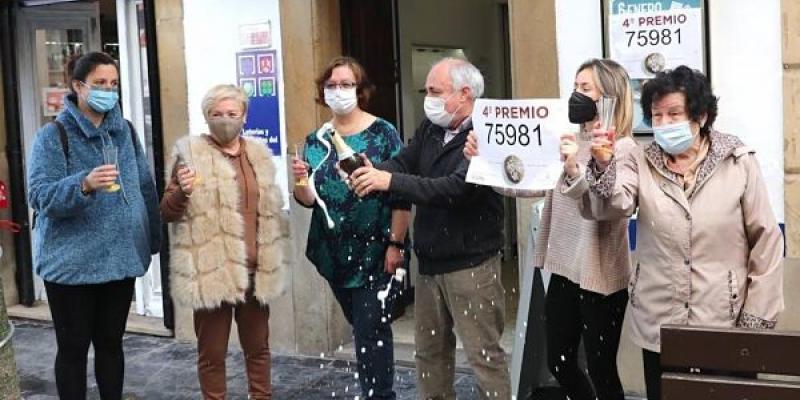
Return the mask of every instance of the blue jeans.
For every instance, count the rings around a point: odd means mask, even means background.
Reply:
[[[343,311],[346,318],[353,328],[359,381],[364,399],[396,399],[396,395],[392,388],[394,377],[393,335],[391,328],[391,319],[389,315],[395,295],[396,281],[386,301],[384,310],[377,296],[379,290],[386,287],[386,284],[362,288],[331,288]]]

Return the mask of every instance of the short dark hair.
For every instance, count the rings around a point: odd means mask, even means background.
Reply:
[[[70,90],[75,93],[72,83],[75,79],[84,83],[86,79],[99,65],[113,65],[119,74],[119,67],[115,59],[108,54],[103,52],[90,52],[78,58],[73,58],[68,64],[67,69],[70,77]]]
[[[717,116],[718,110],[718,99],[713,93],[709,79],[701,72],[682,65],[673,70],[669,70],[659,73],[655,77],[644,84],[641,96],[641,103],[644,119],[648,124],[652,124],[652,106],[654,102],[672,93],[683,93],[686,100],[686,110],[691,120],[700,123],[703,115],[707,116],[706,123],[699,128],[702,135],[707,135]]]
[[[318,104],[328,107],[324,100],[324,88],[325,84],[332,75],[334,69],[341,66],[346,66],[350,68],[356,80],[357,88],[358,105],[363,111],[369,103],[370,96],[374,93],[375,87],[370,81],[363,66],[354,58],[345,56],[341,56],[333,59],[319,76],[315,80],[317,88],[317,96],[315,100]]]

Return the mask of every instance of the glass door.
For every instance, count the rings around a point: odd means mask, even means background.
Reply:
[[[39,28],[34,31],[36,77],[41,93],[39,93],[42,114],[38,125],[46,124],[63,109],[63,96],[69,92],[69,80],[67,66],[72,60],[84,54],[86,47],[84,31],[80,29],[55,29]]]
[[[99,11],[96,3],[71,3],[67,4],[20,8],[17,31],[18,42],[19,100],[23,133],[23,145],[26,156],[31,147],[35,134],[42,125],[53,120],[63,107],[63,97],[69,90],[69,79],[66,67],[71,59],[100,48],[100,42],[98,22]],[[46,300],[45,290],[41,278],[34,276],[35,300]]]

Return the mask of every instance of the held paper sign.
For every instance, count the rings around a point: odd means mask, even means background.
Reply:
[[[563,170],[559,149],[561,134],[569,131],[566,103],[559,99],[537,99],[509,100],[477,99],[472,117],[474,131],[478,140],[479,156],[472,158],[466,178],[467,182],[483,185],[526,190],[545,190],[554,188]]]
[[[702,10],[697,0],[670,1],[657,1],[647,0],[625,1],[618,0],[609,2],[611,9],[609,35],[610,57],[623,65],[633,79],[647,79],[666,69],[672,69],[680,65],[685,65],[694,69],[703,70],[703,59]]]

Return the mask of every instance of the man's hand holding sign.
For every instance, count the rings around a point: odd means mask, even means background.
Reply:
[[[561,135],[568,127],[565,123],[567,116],[563,101],[556,99],[499,100],[488,99],[477,99],[472,117],[474,134],[467,143],[465,153],[471,148],[475,149],[466,178],[467,182],[509,189],[534,190],[553,189],[563,169],[560,157],[560,146],[564,145]],[[476,153],[480,145],[480,154]]]

